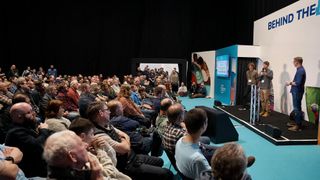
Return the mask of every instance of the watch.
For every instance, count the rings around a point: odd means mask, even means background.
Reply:
[[[5,157],[5,160],[10,161],[13,163],[14,163],[14,158],[12,156],[9,156]]]

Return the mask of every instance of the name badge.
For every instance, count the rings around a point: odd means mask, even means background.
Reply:
[[[264,83],[264,80],[262,80],[261,83]]]

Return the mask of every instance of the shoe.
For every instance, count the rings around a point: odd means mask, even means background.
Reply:
[[[262,112],[261,111],[259,115],[262,116],[267,112],[263,111]]]
[[[294,122],[289,122],[285,125],[288,127],[291,127],[296,125],[296,123]]]
[[[303,130],[297,125],[295,125],[287,129],[290,131],[292,131],[297,132]]]
[[[255,161],[255,157],[253,156],[249,156],[247,159],[247,167],[251,167],[253,165]]]
[[[261,116],[264,117],[268,117],[270,115],[268,114],[270,113],[266,112]]]

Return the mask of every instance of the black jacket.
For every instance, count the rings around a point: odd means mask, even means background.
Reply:
[[[46,162],[42,157],[44,144],[47,138],[51,135],[52,131],[45,129],[41,129],[37,133],[33,128],[25,127],[19,125],[15,125],[8,133],[5,142],[6,146],[11,146],[19,148],[22,151],[23,155],[22,161],[18,165],[23,171],[27,177],[35,177],[37,176],[42,177],[46,177],[47,173]]]

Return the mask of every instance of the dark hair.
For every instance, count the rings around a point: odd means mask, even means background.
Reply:
[[[270,63],[268,61],[264,61],[263,64],[267,65],[268,67]]]
[[[56,118],[58,114],[60,108],[63,104],[63,102],[59,100],[53,100],[49,101],[46,111],[45,115],[47,119],[48,118]]]
[[[90,121],[93,122],[95,121],[96,117],[100,110],[102,110],[105,105],[106,105],[105,103],[100,101],[98,101],[90,103],[87,109],[87,116]]]
[[[91,122],[90,121],[90,120],[83,118],[79,117],[81,118],[78,118],[72,121],[69,127],[69,131],[70,130],[74,132],[78,135],[80,135],[82,133],[88,134],[89,131],[95,127],[93,123]]]
[[[160,110],[165,111],[167,111],[169,107],[173,104],[172,100],[168,98],[164,99],[163,99],[160,104]]]
[[[112,117],[121,115],[123,114],[119,114],[120,111],[118,110],[120,107],[122,105],[120,101],[116,100],[112,100],[108,102],[107,106],[110,111],[110,117]]]
[[[174,124],[178,119],[179,118],[183,115],[184,111],[184,108],[183,110],[182,105],[177,103],[178,104],[174,104],[169,107],[167,111],[167,113],[168,121],[172,124]]]
[[[12,104],[14,104],[22,102],[30,103],[30,99],[26,94],[20,93],[16,93],[13,98],[12,100]]]
[[[207,116],[205,111],[199,108],[194,108],[187,112],[184,122],[185,122],[186,128],[189,134],[193,134],[198,132],[207,122]]]
[[[201,56],[197,59],[197,63],[200,65],[204,64],[204,61],[202,57]]]
[[[300,64],[304,63],[303,62],[303,61],[302,57],[295,57],[294,60],[295,61],[299,63]]]
[[[161,86],[158,86],[154,88],[154,96],[156,96],[161,95],[164,90]]]

